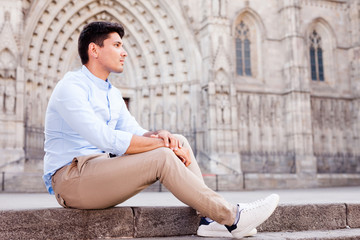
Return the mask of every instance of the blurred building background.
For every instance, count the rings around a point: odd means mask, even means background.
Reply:
[[[2,182],[6,189],[26,191],[45,189],[40,178],[43,164],[44,117],[48,100],[56,84],[66,72],[81,67],[77,51],[77,38],[84,25],[95,20],[117,21],[124,25],[126,32],[124,39],[125,48],[129,55],[126,61],[124,74],[110,76],[111,82],[121,90],[131,112],[144,127],[152,130],[164,128],[187,136],[192,145],[207,178],[216,178],[216,187],[221,190],[314,187],[360,185],[360,0],[133,0],[0,0],[0,143]]]

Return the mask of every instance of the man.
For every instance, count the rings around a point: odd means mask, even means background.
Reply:
[[[127,53],[123,47],[124,28],[117,23],[101,22],[94,22],[85,26],[79,37],[78,50],[83,65],[81,70],[67,73],[54,89],[47,108],[45,123],[45,138],[44,181],[49,192],[54,194],[60,205],[64,207],[83,209],[100,209],[114,206],[128,199],[158,180],[179,199],[205,216],[199,229],[199,235],[210,236],[217,234],[231,234],[237,238],[254,233],[256,227],[269,217],[277,206],[279,198],[275,193],[263,200],[248,204],[234,205],[229,203],[205,185],[199,168],[189,144],[185,138],[179,135],[174,135],[164,130],[150,132],[142,128],[131,115],[127,109],[120,92],[107,79],[111,72],[122,73]]]

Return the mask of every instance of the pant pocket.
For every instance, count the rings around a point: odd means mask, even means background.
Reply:
[[[64,199],[59,195],[61,194],[55,193],[55,196],[57,201],[62,207],[67,208],[68,208],[66,204]]]
[[[77,164],[77,167],[80,174],[83,170],[87,162],[94,159],[101,158],[108,158],[108,154],[104,153],[100,153],[102,154],[95,154],[83,156],[75,157],[72,163],[73,164]]]

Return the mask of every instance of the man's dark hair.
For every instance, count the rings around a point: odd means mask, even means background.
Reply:
[[[119,34],[121,38],[124,36],[124,29],[122,25],[118,23],[108,22],[93,22],[86,25],[80,34],[78,41],[78,52],[81,59],[82,64],[84,64],[88,63],[89,59],[88,52],[88,48],[89,44],[93,42],[94,43],[101,47],[103,46],[103,41],[108,38],[108,34],[115,32]]]

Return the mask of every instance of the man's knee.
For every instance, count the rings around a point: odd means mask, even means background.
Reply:
[[[162,147],[157,149],[159,152],[159,154],[167,156],[167,155],[171,155],[175,153],[169,148],[167,147]]]
[[[151,164],[155,166],[161,173],[163,169],[164,170],[171,168],[175,168],[173,167],[179,164],[177,163],[182,163],[181,161],[171,149],[163,147],[161,148],[156,149],[156,152],[153,158],[152,159],[153,162]],[[180,164],[184,166],[186,165]]]
[[[156,161],[166,161],[167,159],[171,159],[176,157],[175,153],[169,148],[163,147],[159,148],[158,147],[155,151],[154,149],[155,157],[153,159]]]

